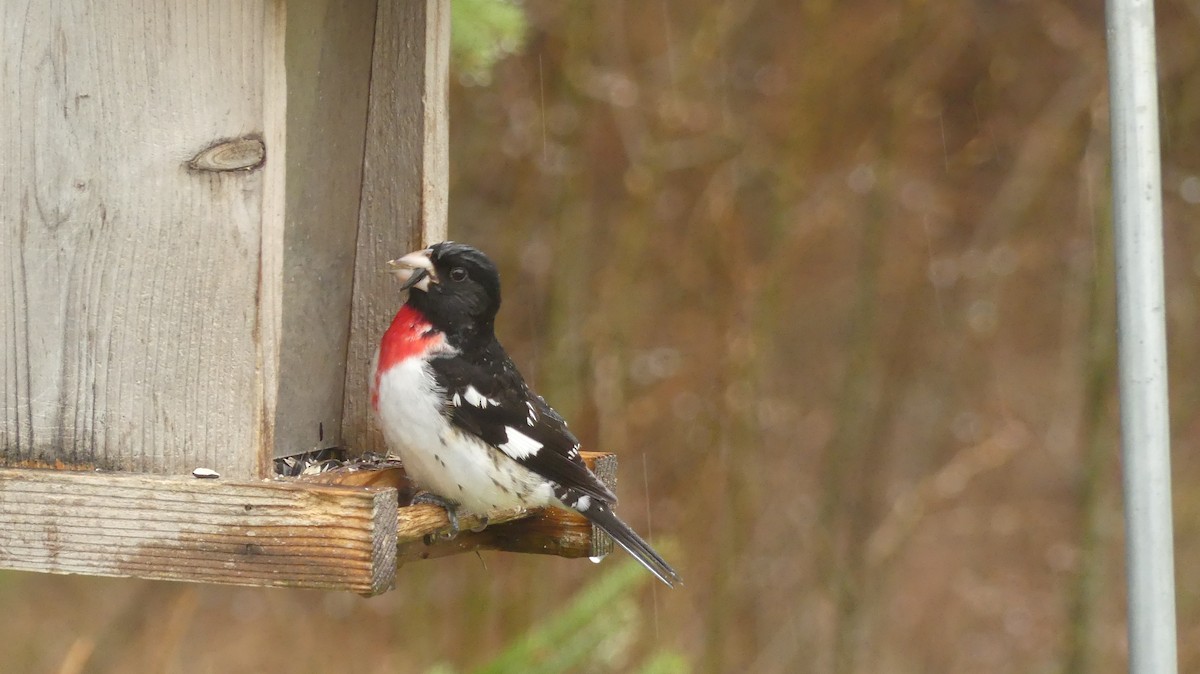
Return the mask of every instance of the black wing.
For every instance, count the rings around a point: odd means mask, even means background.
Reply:
[[[568,429],[565,421],[543,399],[532,392],[503,350],[496,344],[476,359],[469,360],[460,356],[433,359],[430,363],[438,384],[446,392],[446,413],[455,426],[497,448],[525,467],[563,487],[574,489],[609,504],[616,504],[616,497],[584,464],[579,454],[580,442]]]

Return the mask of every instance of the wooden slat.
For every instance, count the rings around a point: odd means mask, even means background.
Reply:
[[[449,2],[442,0],[379,0],[377,13],[361,203],[359,212],[350,339],[346,368],[342,431],[343,445],[357,451],[384,451],[382,438],[372,423],[369,401],[369,368],[378,340],[402,301],[392,276],[382,273],[386,261],[445,238],[448,170],[447,90],[449,50]]]
[[[13,0],[0,3],[0,128],[0,337],[0,464],[31,460],[91,463],[113,469],[183,473],[201,464],[246,477],[254,474],[261,422],[258,385],[257,302],[264,169],[213,171],[190,169],[188,162],[220,140],[262,137],[267,30],[275,3],[258,0],[107,2]]]
[[[398,507],[398,493],[408,498],[413,491],[401,467],[392,464],[376,470],[334,471],[294,481],[235,482],[175,477],[71,471],[0,469],[0,568],[235,584],[338,589],[373,595],[392,587],[397,563],[480,550],[495,550],[574,557],[598,557],[611,552],[611,540],[580,516],[555,509],[509,510],[490,513],[486,530],[471,532],[482,523],[479,517],[463,515],[458,536],[448,541],[436,538],[450,527],[445,510],[433,505]],[[585,462],[610,486],[615,476],[615,455],[584,452]]]
[[[366,595],[382,593],[393,585],[396,566],[397,498],[395,489],[317,485],[274,481],[248,483],[143,475],[0,469],[0,568],[233,584],[349,590]]]
[[[611,542],[606,534],[596,538],[591,524],[583,516],[556,509],[538,509],[522,513],[504,511],[493,515],[486,528],[478,532],[470,531],[469,527],[477,525],[475,518],[464,518],[460,525],[464,529],[452,540],[436,540],[428,544],[424,540],[425,533],[418,537],[411,536],[418,531],[443,531],[448,525],[444,511],[436,506],[422,505],[403,508],[401,526],[405,530],[398,553],[398,563],[417,560],[432,559],[460,553],[486,550],[549,555],[571,558],[600,557],[611,550]],[[603,547],[606,540],[610,548]]]
[[[375,17],[374,0],[289,0],[286,5],[284,54],[277,55],[286,65],[286,94],[267,98],[267,124],[283,122],[286,139],[273,157],[286,171],[282,212],[264,212],[263,283],[278,286],[263,293],[279,300],[262,303],[263,335],[279,334],[280,340],[264,342],[264,359],[274,359],[277,375],[271,409],[265,410],[270,436],[263,442],[268,458],[339,445],[362,168]],[[416,204],[416,194],[406,198]]]

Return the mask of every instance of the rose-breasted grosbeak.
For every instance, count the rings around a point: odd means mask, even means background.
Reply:
[[[410,295],[383,336],[375,361],[371,400],[390,450],[401,457],[407,473],[440,504],[445,505],[454,523],[457,509],[481,515],[501,508],[554,506],[578,512],[603,530],[669,587],[681,582],[681,578],[653,548],[611,511],[617,497],[587,468],[579,456],[580,443],[560,416],[528,387],[494,335],[494,321],[501,302],[498,269],[483,253],[467,245],[444,241],[389,263]]]

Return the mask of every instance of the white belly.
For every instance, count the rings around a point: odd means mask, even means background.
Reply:
[[[378,418],[390,450],[400,457],[407,473],[420,487],[459,504],[463,510],[479,514],[501,508],[542,506],[555,503],[550,485],[509,457],[478,439],[454,428],[442,413],[442,397],[433,391],[433,376],[423,359],[409,358],[394,366],[380,377],[378,389]]]

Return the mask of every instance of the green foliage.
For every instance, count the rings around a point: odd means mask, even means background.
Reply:
[[[665,650],[652,653],[641,663],[631,662],[638,632],[647,628],[643,611],[635,596],[636,591],[652,578],[631,558],[610,570],[579,592],[565,608],[533,627],[490,662],[476,670],[476,674],[555,674],[584,671],[632,671],[647,674],[683,674],[691,670],[683,654]],[[430,669],[428,674],[453,674],[453,669],[443,664]]]
[[[653,654],[638,671],[642,674],[686,674],[692,670],[687,660],[681,653],[663,650]]]
[[[492,67],[501,59],[520,50],[525,44],[528,23],[523,9],[517,4],[508,0],[453,0],[451,7],[451,37],[452,65],[463,81],[469,84],[485,84],[490,81]]]

